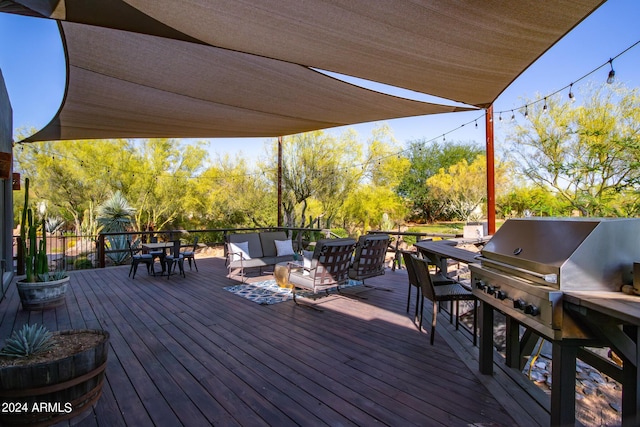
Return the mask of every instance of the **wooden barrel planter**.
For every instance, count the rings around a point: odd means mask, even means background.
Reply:
[[[109,332],[101,330],[70,330],[53,333],[54,335],[93,334],[99,335],[98,342],[82,351],[55,360],[31,364],[0,367],[0,426],[48,426],[86,413],[101,396],[108,354]]]
[[[33,282],[17,281],[17,287],[21,302],[23,310],[41,310],[59,306],[65,303],[65,296],[69,280],[69,275],[61,279],[44,282]]]

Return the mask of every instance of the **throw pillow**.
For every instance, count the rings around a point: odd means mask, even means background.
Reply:
[[[275,246],[276,246],[277,256],[279,256],[294,255],[295,253],[292,246],[292,241],[290,240],[284,240],[282,241],[278,240],[274,240]]]
[[[303,250],[303,264],[304,268],[310,269],[311,267],[311,263],[313,256],[314,251],[311,251]]]
[[[230,243],[230,250],[232,253],[232,261],[237,261],[241,259],[241,257],[246,260],[251,258],[249,255],[248,241],[243,242]]]

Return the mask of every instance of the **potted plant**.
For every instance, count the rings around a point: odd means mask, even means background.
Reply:
[[[25,325],[19,330],[14,332],[0,351],[0,400],[4,405],[0,415],[0,426],[47,426],[85,413],[101,396],[108,354],[109,332],[100,330],[71,330],[52,333],[42,326],[34,325]]]
[[[39,245],[37,240],[38,222],[34,217],[34,212],[29,206],[29,178],[25,178],[25,198],[20,232],[22,251],[25,257],[25,278],[17,281],[17,285],[23,310],[40,310],[64,304],[69,277],[67,273],[63,271],[50,272],[48,266],[48,258],[46,248],[46,237],[41,239]],[[41,224],[44,236],[46,219],[44,213]]]

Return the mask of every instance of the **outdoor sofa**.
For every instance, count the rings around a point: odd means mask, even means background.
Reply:
[[[228,277],[231,278],[234,271],[240,274],[245,281],[245,268],[262,268],[280,263],[294,260],[294,252],[291,240],[284,231],[267,231],[263,232],[235,233],[227,236],[225,246],[226,264],[228,271]]]

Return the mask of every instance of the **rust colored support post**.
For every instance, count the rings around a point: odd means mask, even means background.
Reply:
[[[486,137],[487,187],[487,206],[488,228],[488,234],[493,235],[496,230],[495,189],[495,177],[494,154],[494,138],[493,115],[493,104],[486,111],[485,121]]]
[[[105,238],[104,236],[101,232],[98,236],[98,249],[99,267],[101,268],[105,268],[106,266],[105,249]]]
[[[278,206],[277,211],[277,227],[283,227],[282,208],[282,137],[278,137],[278,176],[277,181],[278,179],[277,190],[277,202]]]

